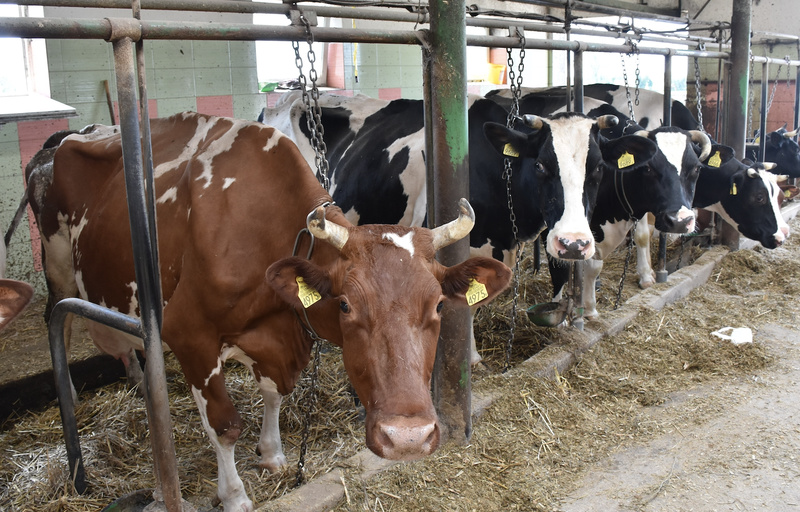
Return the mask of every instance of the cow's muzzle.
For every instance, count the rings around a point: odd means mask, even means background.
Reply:
[[[579,235],[565,235],[561,236],[553,236],[548,241],[548,252],[555,258],[567,260],[586,260],[591,258],[594,254],[595,250],[593,238]]]
[[[690,210],[684,208],[676,212],[666,212],[656,216],[656,221],[655,226],[659,231],[680,234],[684,234],[694,232],[696,225],[694,213]]]
[[[398,416],[379,418],[367,433],[367,445],[375,454],[386,459],[407,461],[420,459],[434,452],[439,445],[440,437],[440,429],[437,421],[423,416]]]

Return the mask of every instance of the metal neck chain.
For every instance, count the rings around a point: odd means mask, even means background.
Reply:
[[[635,100],[632,102],[626,66],[626,54],[620,54],[622,62],[624,84],[625,86],[627,103],[629,108],[630,120],[628,124],[636,124],[636,119],[634,111],[634,104],[639,107],[639,93],[640,79],[639,56],[639,51],[636,43],[629,38],[627,42],[631,47],[631,51],[627,55],[636,54],[635,85]]]
[[[317,409],[319,390],[318,382],[321,357],[321,345],[328,341],[315,332],[304,307],[302,319],[296,309],[295,313],[301,325],[311,339],[314,346],[314,352],[309,385],[310,393],[308,399],[305,403],[305,414],[303,414],[303,422],[297,469],[294,488],[301,486],[305,479],[305,467],[312,416]],[[310,238],[309,249],[305,258],[310,259],[315,245],[315,237],[305,227],[297,234],[292,254],[296,257],[300,242],[304,234],[308,234]],[[332,203],[326,203],[322,205],[326,207]]]
[[[511,159],[507,157],[504,160],[504,171],[501,177],[506,181],[507,202],[513,237],[513,245],[515,249],[515,267],[513,275],[512,306],[509,337],[506,346],[504,372],[511,368],[510,358],[515,336],[519,279],[519,267],[522,248],[519,240],[518,227],[516,223],[516,216],[514,210],[512,194],[512,168]],[[515,74],[511,48],[507,48],[508,72],[508,78],[512,94],[512,105],[507,118],[507,127],[512,129],[519,114],[519,101],[521,93],[522,75],[524,68],[525,46],[524,30],[517,29],[517,34],[520,39],[520,59],[518,67],[518,75]]]
[[[295,63],[298,70],[303,102],[306,109],[306,122],[311,138],[310,142],[315,152],[315,163],[318,179],[327,192],[331,189],[328,174],[329,168],[326,156],[327,148],[324,139],[324,129],[321,119],[322,112],[319,103],[319,91],[317,87],[317,72],[315,68],[316,57],[313,47],[314,40],[308,19],[300,12],[300,20],[305,28],[307,37],[307,41],[309,49],[307,55],[310,66],[309,75],[311,82],[311,88],[310,95],[307,89],[307,81],[303,69],[303,62],[300,54],[298,41],[291,41],[295,54]],[[313,99],[313,107],[310,103]]]
[[[696,91],[696,101],[697,117],[700,130],[705,131],[703,119],[702,102],[703,98],[701,92],[701,81],[699,65],[699,58],[694,56],[695,85]],[[705,50],[705,45],[701,43],[698,48],[698,50],[703,51]]]
[[[635,242],[635,234],[638,223],[638,219],[634,218],[633,222],[633,226],[629,232],[631,235],[627,250],[626,256],[621,277],[619,282],[614,308],[615,311],[620,306],[622,294],[624,287],[624,283],[626,278],[627,270],[629,266]]]
[[[771,108],[778,85],[780,76],[781,69],[784,64],[779,64],[776,73],[776,78],[768,101],[767,110],[767,116]],[[790,83],[790,58],[787,54],[785,57],[786,69],[786,84],[787,88],[790,88],[789,81]]]

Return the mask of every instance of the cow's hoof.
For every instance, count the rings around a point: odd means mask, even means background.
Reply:
[[[288,462],[286,458],[282,453],[280,455],[268,458],[262,456],[262,458],[259,463],[259,467],[266,470],[272,474],[279,473],[288,467]]]
[[[245,496],[238,496],[227,500],[221,500],[218,496],[218,500],[221,502],[225,512],[233,511],[234,512],[254,512],[255,508],[251,500],[250,500]]]
[[[642,289],[647,289],[653,286],[654,282],[655,281],[649,280],[643,280],[639,282],[639,287]]]

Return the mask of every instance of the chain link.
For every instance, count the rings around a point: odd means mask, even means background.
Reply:
[[[520,244],[513,203],[512,192],[512,179],[513,173],[511,159],[507,157],[504,160],[504,171],[501,177],[506,181],[507,202],[513,237],[513,244],[515,248],[515,267],[513,275],[512,296],[512,309],[510,321],[510,331],[505,351],[505,365],[503,371],[507,371],[511,366],[510,360],[516,328],[517,305],[519,285],[519,270],[522,248]],[[512,104],[507,119],[507,127],[512,129],[519,114],[519,101],[521,93],[522,75],[524,68],[525,46],[525,36],[523,30],[517,29],[517,34],[520,39],[520,50],[517,76],[513,67],[512,49],[507,47],[508,76],[512,97]]]
[[[754,97],[754,63],[752,51],[751,47],[749,52],[750,62],[750,69],[748,87],[749,92],[748,103],[747,129],[746,140],[753,136],[752,121],[753,123]]]
[[[312,418],[317,411],[319,370],[321,358],[321,345],[325,340],[315,334],[312,337],[315,348],[309,385],[311,392],[305,405],[305,411],[300,444],[296,478],[294,485],[295,488],[303,484],[305,477],[305,462]]]
[[[626,54],[620,53],[621,60],[622,64],[624,84],[626,93],[626,97],[629,110],[629,119],[628,124],[635,124],[636,120],[633,103],[630,91],[626,65]],[[637,63],[636,76],[636,101],[638,106],[638,89],[639,83],[638,72],[639,72]],[[634,51],[635,45],[632,40],[628,39],[627,43],[630,44],[632,48],[631,53]]]
[[[774,98],[778,85],[780,73],[782,68],[782,64],[779,64],[776,73],[776,79],[773,85],[769,99],[767,104],[765,116],[767,116],[771,108]],[[762,76],[762,81],[764,78]],[[768,77],[765,78],[768,80]]]
[[[306,119],[307,127],[311,136],[310,142],[315,152],[315,163],[318,179],[327,192],[331,189],[328,175],[329,167],[326,155],[327,149],[324,139],[324,127],[321,120],[322,111],[319,105],[319,91],[316,83],[318,76],[315,67],[316,57],[313,47],[314,39],[308,19],[301,13],[299,18],[305,28],[309,50],[307,56],[310,67],[308,75],[311,81],[311,90],[310,95],[307,89],[307,80],[303,71],[303,62],[300,53],[298,41],[291,41],[295,54],[295,63],[299,73],[299,79],[303,101],[307,112]],[[310,104],[313,99],[313,108]]]
[[[694,56],[695,85],[696,91],[696,100],[697,116],[700,129],[705,132],[704,122],[703,119],[702,102],[703,98],[701,92],[701,81],[699,65],[699,58]],[[705,50],[705,45],[701,43],[698,48],[701,52]]]
[[[634,218],[633,221],[633,226],[629,232],[631,236],[628,244],[626,256],[621,277],[618,286],[615,303],[613,309],[617,310],[621,302],[621,299],[627,272],[635,243],[635,235],[638,223],[638,219]]]

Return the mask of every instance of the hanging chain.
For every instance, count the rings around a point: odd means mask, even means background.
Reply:
[[[747,129],[746,140],[753,136],[752,121],[753,123],[754,97],[754,63],[752,51],[752,46],[749,51],[750,63],[750,69],[748,87],[749,92],[748,103],[748,110]]]
[[[310,95],[307,89],[307,81],[303,69],[303,63],[300,53],[298,41],[291,41],[295,54],[295,64],[298,69],[303,101],[307,112],[306,119],[307,127],[311,136],[310,142],[315,152],[315,163],[318,179],[327,192],[330,188],[328,173],[327,148],[324,139],[324,129],[321,119],[322,112],[319,103],[319,91],[316,83],[318,76],[315,67],[316,57],[313,47],[314,40],[310,24],[306,16],[300,13],[300,20],[305,28],[307,37],[307,41],[309,49],[307,55],[310,66],[309,75],[311,82],[311,90]],[[310,103],[313,99],[313,107]]]
[[[512,179],[513,173],[511,159],[507,156],[504,160],[504,171],[501,177],[506,181],[507,202],[513,237],[513,245],[515,249],[515,266],[513,275],[512,302],[512,309],[510,321],[510,332],[506,347],[504,372],[511,368],[510,361],[516,327],[517,305],[519,285],[519,269],[522,247],[519,241],[518,227],[514,210],[512,194]],[[518,74],[515,73],[513,66],[512,49],[507,47],[508,73],[508,78],[512,95],[512,104],[507,119],[507,125],[509,129],[513,128],[516,120],[519,115],[519,101],[521,93],[522,75],[524,69],[525,47],[525,39],[524,30],[516,29],[517,33],[520,39],[520,48],[518,70]]]
[[[621,277],[619,283],[613,310],[617,310],[621,302],[621,299],[627,272],[635,243],[635,235],[638,223],[638,219],[634,217],[633,222],[633,226],[629,232],[631,234]]]
[[[705,131],[703,118],[702,103],[703,98],[701,92],[701,81],[699,65],[699,58],[694,56],[695,85],[696,91],[696,99],[697,117],[700,130]],[[701,42],[697,49],[700,51],[705,51],[705,45]]]
[[[640,90],[640,64],[639,60],[640,58],[640,54],[639,49],[635,42],[632,42],[633,52],[636,58],[635,79],[635,98],[634,103],[637,108],[640,104],[639,96]]]
[[[629,110],[629,120],[627,124],[631,125],[636,123],[636,120],[633,103],[630,91],[626,65],[626,54],[620,53],[621,60],[622,64],[624,84],[626,93],[626,97]],[[638,72],[638,66],[637,64],[636,77],[636,100],[638,106],[638,87],[639,83]],[[628,39],[627,43],[632,47],[631,54],[634,51],[635,45],[631,39]]]
[[[773,85],[767,105],[766,109],[765,118],[768,117],[768,114],[771,108],[778,85],[780,73],[782,68],[782,64],[779,64],[776,73],[776,79]],[[762,76],[762,81],[764,78]],[[765,78],[768,80],[768,77]]]
[[[309,386],[310,386],[310,395],[304,405],[305,411],[300,444],[296,478],[294,485],[295,488],[303,484],[305,477],[305,460],[308,447],[312,414],[317,409],[318,395],[318,386],[319,370],[321,358],[321,346],[323,342],[328,341],[312,332],[310,333],[315,347]]]

